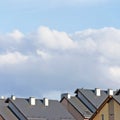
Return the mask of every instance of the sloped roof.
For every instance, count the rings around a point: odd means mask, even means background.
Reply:
[[[120,95],[114,95],[113,97],[120,105]]]
[[[77,97],[70,97],[72,98],[67,100],[81,113],[85,118],[90,118],[91,117],[93,113],[80,101]]]
[[[20,98],[16,98],[16,100],[11,100],[11,101],[19,110],[23,115],[24,113],[25,118],[26,116],[28,120],[60,120],[62,119],[67,120],[65,119],[70,120],[68,119],[73,120],[74,120],[73,116],[67,111],[63,105],[56,100],[49,100],[49,106],[44,106],[43,101],[39,99],[36,99],[36,105],[30,105],[29,103],[29,99]]]
[[[107,99],[108,95],[107,91],[103,90],[101,90],[101,95],[100,96],[96,96],[95,91],[96,90],[86,89],[77,89],[77,92],[80,92],[83,96],[84,94],[85,98],[87,98],[92,105],[97,109],[98,109],[103,102]]]
[[[0,99],[0,113],[2,117],[6,120],[18,120],[18,119],[12,112],[8,107],[8,104],[4,102],[6,101],[2,99]]]

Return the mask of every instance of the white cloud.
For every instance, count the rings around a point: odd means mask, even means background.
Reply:
[[[8,33],[8,37],[10,37],[15,40],[20,41],[20,38],[21,40],[24,36],[25,35],[18,30],[14,30],[12,33]]]
[[[2,54],[0,54],[0,65],[12,64],[16,64],[26,61],[28,58],[29,57],[21,54],[22,53],[16,52],[11,53],[13,52],[9,53],[11,52],[9,52],[8,53]]]
[[[110,67],[109,70],[111,77],[115,80],[119,81],[120,79],[120,67],[118,66],[113,66],[115,67]]]
[[[75,48],[77,47],[77,43],[75,42],[71,39],[70,38],[65,32],[59,32],[55,30],[51,30],[47,27],[40,27],[38,30],[38,35],[39,43],[44,45],[46,47],[53,49],[64,49],[62,50],[67,49]]]
[[[36,52],[39,56],[45,60],[47,60],[51,58],[52,56],[49,54],[41,50],[37,50]]]
[[[103,28],[101,29],[89,29],[84,31],[76,32],[71,37],[76,40],[84,43],[83,44],[82,46],[87,46],[82,48],[85,48],[83,49],[92,48],[97,52],[98,52],[106,57],[111,58],[115,58],[115,59],[120,57],[119,53],[120,49],[120,31],[119,29],[111,28]]]
[[[28,34],[22,34],[18,32],[13,32],[9,34],[0,35],[0,65],[8,65],[7,69],[2,67],[2,70],[0,67],[0,74],[4,86],[9,81],[14,84],[8,85],[6,90],[10,92],[9,88],[18,89],[17,93],[21,96],[29,93],[33,93],[33,95],[38,96],[38,93],[46,97],[57,96],[61,90],[64,91],[73,89],[73,90],[79,87],[109,87],[114,88],[119,87],[118,82],[120,78],[120,57],[119,53],[120,49],[120,30],[115,28],[90,29],[76,32],[72,34],[68,34],[64,32],[60,32],[56,30],[52,30],[47,27],[41,27],[37,30]],[[19,38],[21,42],[16,42]],[[103,80],[106,84],[103,84]],[[17,86],[12,86],[15,84]],[[27,85],[27,90],[25,89]]]

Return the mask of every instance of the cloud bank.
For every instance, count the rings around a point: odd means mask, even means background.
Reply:
[[[0,81],[2,86],[4,86],[0,88],[0,95],[7,94],[5,95],[12,94],[16,94],[19,96],[27,96],[31,95],[36,96],[45,96],[45,92],[49,98],[50,94],[54,94],[66,91],[73,91],[77,88],[81,87],[85,87],[92,88],[90,87],[113,88],[119,88],[120,70],[120,30],[112,27],[99,29],[89,29],[81,31],[78,31],[74,33],[70,34],[63,32],[51,29],[45,26],[41,26],[35,31],[25,34],[18,30],[14,30],[13,32],[4,34],[0,34],[0,74],[1,78]]]

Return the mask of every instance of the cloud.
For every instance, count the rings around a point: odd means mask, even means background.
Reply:
[[[45,47],[53,49],[63,49],[63,50],[65,49],[69,49],[77,47],[77,44],[73,41],[72,41],[68,35],[64,32],[59,32],[55,30],[50,30],[49,28],[45,27],[40,27],[37,32],[38,32],[38,36],[39,44],[43,44]]]
[[[0,55],[0,65],[14,64],[16,64],[26,61],[28,58],[28,56],[22,55],[22,54],[18,52],[12,52],[14,53],[7,52],[9,53],[1,54]]]
[[[39,56],[45,60],[47,60],[51,58],[52,56],[49,54],[41,50],[37,50],[36,52]]]
[[[18,30],[10,33],[0,35],[0,66],[1,64],[0,70],[1,82],[2,86],[6,86],[6,88],[0,88],[0,94],[9,94],[8,91],[12,93],[18,94],[18,96],[24,96],[29,95],[45,97],[57,96],[61,92],[68,91],[73,91],[77,88],[84,87],[90,88],[95,87],[108,88],[114,88],[119,87],[118,83],[120,76],[120,57],[119,53],[120,49],[120,30],[115,28],[109,27],[98,29],[89,29],[81,31],[78,31],[74,33],[70,34],[63,32],[51,29],[45,26],[41,26],[35,31],[24,34]],[[10,82],[12,84],[6,84]]]
[[[120,67],[118,66],[112,66],[114,67],[110,67],[109,70],[109,71],[111,78],[119,82],[120,76]]]
[[[24,36],[25,35],[18,30],[15,30],[11,33],[6,34],[8,35],[9,38],[10,36],[13,40],[20,41]]]

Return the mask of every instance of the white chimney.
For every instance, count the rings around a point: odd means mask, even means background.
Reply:
[[[45,106],[49,106],[49,101],[46,97],[45,99],[44,97],[43,102]]]
[[[101,96],[101,90],[99,88],[95,88],[95,92],[96,96]]]
[[[36,99],[34,97],[30,97],[29,100],[30,105],[36,105]]]
[[[108,89],[108,95],[113,96],[113,90],[112,89]]]
[[[12,100],[16,100],[16,98],[13,94],[11,97]]]
[[[1,99],[5,99],[5,96],[1,96]]]
[[[61,99],[65,97],[65,98],[70,99],[71,99],[71,95],[68,93],[64,93],[62,94],[61,95]]]

